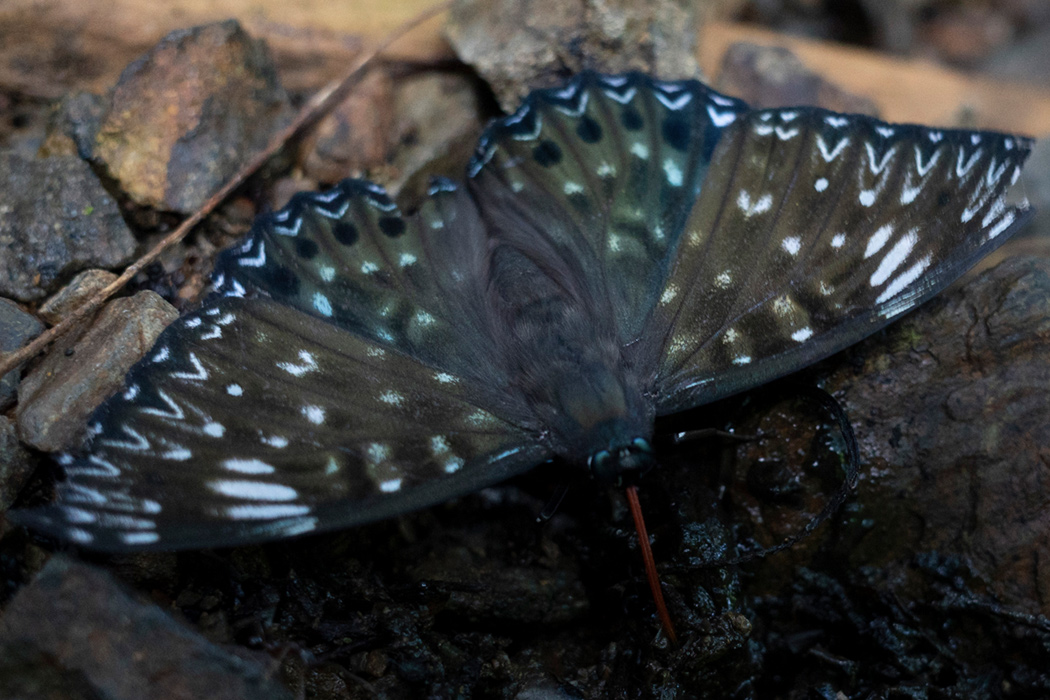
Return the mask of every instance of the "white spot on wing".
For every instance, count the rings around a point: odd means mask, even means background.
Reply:
[[[382,481],[379,485],[380,491],[384,493],[393,493],[400,490],[402,483],[402,479],[399,478]]]
[[[749,218],[754,215],[764,213],[771,209],[773,201],[772,194],[766,193],[752,203],[750,195],[746,190],[741,190],[738,196],[737,201],[738,207],[744,212],[745,216]]]
[[[910,254],[918,240],[915,229],[912,229],[895,244],[885,256],[878,267],[869,280],[872,287],[881,286],[904,262]]]
[[[782,242],[782,248],[788,253],[793,256],[797,255],[801,248],[801,238],[794,236],[785,238]]]
[[[918,278],[929,265],[931,258],[929,255],[915,264],[903,273],[893,280],[876,300],[877,303],[882,303],[897,295]]]
[[[211,489],[221,495],[253,501],[287,501],[296,499],[298,495],[297,490],[285,485],[258,481],[238,480],[217,480],[208,484]]]
[[[645,160],[649,158],[649,149],[645,144],[635,141],[630,148],[630,152],[639,158]]]
[[[243,393],[243,388],[239,384],[234,383],[227,385],[226,390],[227,393],[232,396],[241,396]]]
[[[225,509],[226,516],[235,520],[266,520],[305,515],[310,512],[310,508],[304,505],[284,504],[266,504],[262,505],[246,505],[230,506]]]
[[[302,413],[307,420],[312,423],[318,425],[322,424],[325,419],[325,410],[321,407],[314,405],[304,405],[301,409]]]
[[[893,225],[887,224],[879,228],[875,232],[869,240],[863,257],[866,259],[871,257],[885,246],[893,232]]]
[[[329,299],[322,292],[315,292],[312,299],[313,306],[317,312],[326,317],[332,317],[332,307]]]
[[[722,128],[729,125],[735,120],[737,116],[735,112],[731,111],[720,112],[711,105],[707,105],[707,111],[712,123],[715,127]]]
[[[318,366],[314,357],[308,350],[300,350],[298,355],[301,363],[297,364],[290,362],[281,362],[277,363],[277,367],[286,371],[295,376],[300,377],[310,372],[318,370]]]
[[[817,192],[823,192],[828,188],[829,182],[826,178],[822,177],[818,178],[814,184],[814,187]]]
[[[681,186],[683,181],[683,174],[679,165],[671,158],[664,159],[663,167],[668,183],[672,186],[677,187]]]
[[[250,474],[270,474],[275,472],[275,468],[271,465],[258,459],[245,459],[231,458],[223,461],[222,466],[227,470],[239,473]]]
[[[840,248],[844,243],[846,238],[844,233],[839,233],[832,237],[831,246],[835,248]]]
[[[203,426],[203,432],[211,437],[220,438],[225,434],[225,426],[217,422],[212,421],[207,423]]]
[[[799,343],[803,342],[807,340],[813,336],[813,330],[807,326],[792,333],[792,339]]]

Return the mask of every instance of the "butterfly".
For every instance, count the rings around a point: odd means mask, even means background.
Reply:
[[[63,474],[54,504],[13,513],[14,520],[78,545],[112,551],[229,546],[342,528],[402,514],[500,482],[552,459],[604,483],[627,482],[653,464],[653,420],[749,389],[817,361],[863,338],[925,301],[1006,240],[1031,210],[1005,199],[1031,149],[1031,140],[1005,134],[901,125],[813,108],[755,109],[692,80],[662,81],[643,75],[582,73],[560,88],[536,90],[514,113],[489,125],[461,183],[436,178],[418,211],[405,213],[380,185],[349,179],[324,192],[296,195],[284,209],[258,220],[245,240],[219,256],[212,294],[199,309],[174,322],[89,423],[90,440],[81,452],[60,457]]]

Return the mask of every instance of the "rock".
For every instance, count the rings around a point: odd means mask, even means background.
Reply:
[[[171,32],[154,48],[126,68],[110,94],[92,152],[135,203],[163,210],[192,212],[267,144],[273,133],[289,123],[294,113],[264,43],[250,38],[235,20]]]
[[[52,112],[45,137],[38,153],[38,157],[69,156],[76,156],[88,161],[92,160],[94,143],[105,104],[104,98],[90,93],[76,92],[68,95],[61,100]]]
[[[1050,385],[1050,263],[1043,257],[1015,257],[945,293],[882,332],[813,368],[811,379],[838,398],[854,428],[860,449],[860,478],[849,507],[840,511],[835,528],[827,527],[791,550],[792,558],[770,559],[769,566],[781,568],[780,575],[765,576],[765,585],[775,589],[778,581],[788,585],[800,568],[839,561],[847,571],[877,571],[882,587],[901,601],[923,601],[930,574],[915,571],[916,557],[930,556],[961,561],[974,580],[968,586],[1021,613],[1050,615],[1050,544],[1044,535],[1050,528],[1050,513],[1045,506],[1045,485],[1050,479],[1050,400],[1043,387]],[[778,455],[806,454],[814,449],[812,430],[779,422],[761,430],[765,435],[800,435]],[[767,531],[773,521],[766,512],[759,527],[764,542],[777,542],[783,535]],[[780,458],[753,444],[745,448],[773,465]],[[756,433],[755,426],[741,426],[741,433]],[[750,483],[759,463],[752,460]]]
[[[11,601],[0,621],[0,658],[25,658],[26,664],[0,664],[0,687],[15,688],[29,681],[40,683],[39,662],[56,668],[58,678],[80,675],[79,694],[66,697],[138,700],[145,698],[188,698],[234,700],[291,700],[293,694],[272,680],[264,664],[246,654],[235,655],[204,639],[192,630],[180,624],[155,605],[135,598],[107,572],[60,555],[53,557],[41,573]]]
[[[32,470],[28,451],[24,449],[17,439],[14,422],[4,416],[0,416],[0,513],[9,508],[18,494]]]
[[[44,330],[43,324],[34,316],[22,310],[19,306],[8,300],[0,298],[0,354],[16,351],[25,345]],[[21,366],[0,377],[0,410],[6,409],[13,401],[21,370]]]
[[[178,316],[177,311],[154,292],[143,291],[132,297],[113,300],[104,306],[88,329],[80,334],[71,333],[56,343],[47,357],[26,376],[19,387],[19,403],[16,413],[20,437],[30,445],[47,453],[73,447],[84,430],[86,420],[99,404],[122,386],[126,372],[152,346],[160,332]]]
[[[851,94],[839,88],[805,66],[790,50],[780,47],[770,47],[744,43],[730,45],[724,56],[717,86],[719,90],[741,98],[755,108],[773,108],[806,105],[814,105],[835,111],[850,113],[859,113],[877,116],[877,107],[870,99]]]
[[[860,540],[848,553],[849,559],[905,576],[916,552],[935,552],[968,560],[996,599],[1027,612],[1050,615],[1050,514],[1045,505],[1045,485],[1050,478],[1050,399],[1043,388],[1050,385],[1050,263],[1041,258],[1012,258],[963,287],[945,295],[850,353],[864,363],[858,371],[849,365],[838,368],[828,379],[828,390],[844,397],[844,406],[857,428],[863,463],[855,521],[871,519],[872,528],[843,534]]]
[[[57,323],[98,292],[110,284],[118,278],[116,274],[103,270],[92,269],[81,272],[68,284],[43,304],[38,311],[38,315],[52,325]]]
[[[401,142],[392,163],[396,175],[388,190],[399,197],[403,194],[411,201],[419,201],[424,195],[432,177],[443,175],[459,181],[464,177],[463,166],[473,152],[484,125],[476,81],[462,74],[427,73],[399,80],[395,101],[395,110]]]
[[[22,301],[38,300],[54,289],[68,276],[87,267],[118,267],[130,261],[135,251],[135,242],[116,205],[87,164],[78,158],[66,156],[42,159],[27,159],[11,154],[0,153],[0,192],[5,192],[0,207],[0,288],[0,294]]]
[[[588,68],[610,73],[637,70],[668,79],[697,77],[700,72],[695,56],[695,41],[699,26],[697,4],[660,0],[643,3],[625,0],[458,0],[453,5],[445,33],[460,59],[469,64],[489,83],[504,111],[513,111],[530,89],[562,84],[567,76]]]
[[[300,157],[306,177],[324,183],[335,183],[347,177],[358,176],[369,170],[385,164],[389,150],[394,140],[393,89],[390,77],[383,70],[371,70],[356,85],[347,97],[304,138]]]

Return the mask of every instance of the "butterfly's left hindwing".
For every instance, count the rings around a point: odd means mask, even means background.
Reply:
[[[226,299],[183,318],[165,331],[146,359],[131,372],[122,394],[110,400],[95,418],[90,453],[67,462],[56,505],[19,513],[21,521],[75,542],[106,550],[227,546],[305,532],[327,530],[379,519],[453,497],[504,479],[548,457],[530,433],[473,404],[471,387],[461,377],[425,366],[404,355],[269,300]]]

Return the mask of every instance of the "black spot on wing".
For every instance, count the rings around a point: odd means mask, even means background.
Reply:
[[[635,107],[627,105],[621,113],[621,123],[628,131],[639,131],[644,125],[644,121],[641,115]]]
[[[351,223],[347,221],[336,221],[332,227],[333,235],[338,242],[344,245],[349,246],[357,242],[359,235],[356,227]]]
[[[549,140],[544,140],[533,149],[533,156],[537,163],[545,167],[549,167],[560,163],[563,157],[561,148],[555,143]]]
[[[295,241],[296,253],[302,258],[309,260],[315,258],[319,251],[319,245],[314,241],[307,238],[296,238]]]
[[[404,220],[398,217],[384,217],[379,219],[378,225],[383,234],[391,238],[397,237],[405,233],[406,227]]]
[[[595,143],[602,139],[603,133],[601,127],[596,120],[589,116],[584,115],[580,120],[575,131],[581,140],[587,143]]]
[[[679,152],[683,152],[687,151],[690,145],[691,137],[691,130],[689,121],[683,116],[678,114],[672,114],[667,116],[662,125],[662,134],[666,143]]]

